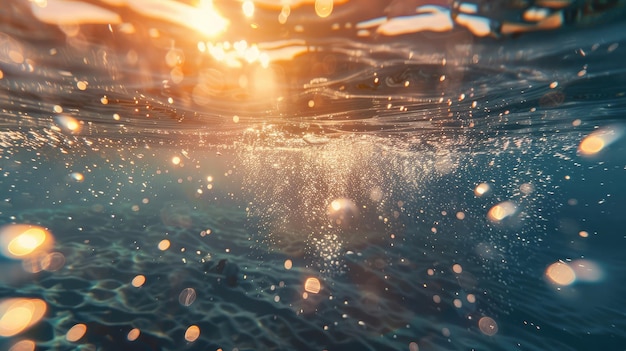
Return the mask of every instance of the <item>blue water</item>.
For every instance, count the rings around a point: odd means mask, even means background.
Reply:
[[[624,253],[626,145],[624,122],[626,85],[626,24],[618,14],[558,29],[497,37],[479,37],[460,27],[444,32],[418,31],[395,36],[363,31],[364,23],[384,15],[395,18],[385,2],[337,2],[328,19],[315,14],[312,3],[294,3],[285,24],[283,5],[257,1],[254,17],[241,16],[242,3],[215,2],[214,6],[230,25],[220,33],[209,32],[216,18],[196,22],[193,14],[211,12],[199,3],[77,2],[50,1],[45,8],[34,2],[11,0],[0,11],[0,342],[2,350],[626,350],[626,277]],[[47,239],[28,255],[16,255],[14,237],[30,229],[44,233]],[[91,16],[85,3],[98,7]]]

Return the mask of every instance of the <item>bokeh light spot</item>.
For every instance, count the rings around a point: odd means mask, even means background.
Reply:
[[[249,0],[245,0],[242,4],[242,9],[244,16],[248,17],[249,18],[253,16],[255,11],[255,5],[253,1]]]
[[[315,294],[319,293],[321,289],[321,285],[319,280],[317,278],[311,277],[305,281],[305,283],[304,288],[307,292]]]
[[[48,305],[42,300],[38,299],[18,298],[12,298],[0,301],[0,336],[5,337],[10,337],[18,334],[38,322],[44,315]]]
[[[582,140],[580,144],[579,148],[582,153],[586,155],[591,155],[600,152],[604,148],[605,144],[603,139],[597,136],[591,135]]]
[[[591,156],[596,154],[603,150],[607,146],[613,143],[623,135],[623,129],[620,127],[613,126],[615,127],[608,127],[595,131],[584,138],[580,143],[578,148],[578,152],[584,156]]]
[[[482,184],[478,184],[474,190],[474,192],[475,196],[479,197],[484,195],[488,193],[490,189],[490,188],[489,184],[485,183],[480,183]]]
[[[462,273],[463,270],[461,265],[459,264],[454,264],[452,268],[454,272],[454,273],[458,274]]]
[[[5,257],[16,259],[25,259],[46,254],[53,246],[53,236],[43,227],[19,224],[12,224],[0,228],[0,251]]]
[[[498,331],[498,326],[495,320],[489,317],[481,317],[478,323],[479,328],[483,334],[490,336],[491,336],[495,335]]]
[[[171,245],[169,240],[165,239],[164,239],[160,241],[158,245],[159,250],[164,251],[168,249],[169,249],[170,245]]]
[[[494,206],[489,210],[487,215],[488,219],[494,222],[498,222],[512,215],[517,211],[517,207],[514,203],[509,201],[505,201]]]
[[[130,341],[134,341],[138,339],[140,335],[140,329],[136,328],[133,329],[128,332],[127,337],[127,339]]]
[[[324,18],[329,17],[333,10],[333,0],[315,0],[315,11],[318,16],[322,18]]]
[[[462,306],[462,301],[459,299],[454,299],[453,301],[453,305],[457,308],[461,308]]]
[[[567,264],[559,261],[552,264],[547,268],[545,273],[549,280],[556,284],[563,286],[569,285],[573,283],[576,279],[576,275],[573,269]]]
[[[74,181],[79,183],[84,181],[84,176],[82,173],[76,172],[74,172],[70,174],[70,178]]]
[[[349,227],[353,223],[354,223],[359,213],[359,210],[356,204],[352,200],[345,198],[339,198],[332,201],[327,208],[327,214],[329,218],[333,223],[333,224],[345,227]]]
[[[138,275],[134,277],[131,283],[134,287],[140,287],[145,283],[146,279],[147,278],[143,275]]]
[[[36,347],[36,343],[34,341],[30,340],[26,339],[28,340],[20,340],[10,347],[8,351],[34,351]]]
[[[533,193],[535,189],[534,186],[530,183],[522,183],[519,188],[522,193],[527,195]]]
[[[187,340],[189,342],[193,342],[198,339],[198,338],[200,334],[200,329],[198,326],[194,325],[193,325],[189,327],[188,327],[185,333],[185,340]]]
[[[70,341],[71,342],[76,342],[80,340],[86,333],[88,327],[84,324],[77,324],[70,328],[66,334],[66,340]]]
[[[81,128],[81,124],[76,118],[69,116],[64,115],[54,116],[54,118],[59,130],[70,133],[76,133],[80,132]]]

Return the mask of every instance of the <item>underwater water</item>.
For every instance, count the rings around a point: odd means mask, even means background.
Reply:
[[[434,26],[426,16],[444,14],[448,2],[409,1],[274,1],[4,0],[0,16],[0,350],[410,350],[626,350],[626,138],[626,18],[622,7],[612,8],[590,20],[534,32],[480,35],[480,19],[523,10],[518,1],[498,1],[489,12],[471,17],[477,26],[447,28],[441,17]]]

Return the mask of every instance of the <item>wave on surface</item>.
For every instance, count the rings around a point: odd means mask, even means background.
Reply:
[[[523,34],[518,37],[480,38],[461,28],[443,32],[417,31],[393,35],[360,32],[359,25],[391,10],[385,2],[374,2],[369,6],[335,3],[333,16],[324,19],[313,11],[313,3],[292,3],[288,22],[276,21],[281,7],[258,1],[253,17],[247,18],[240,7],[219,2],[194,6],[176,1],[151,2],[123,1],[68,2],[60,0],[28,3],[13,0],[8,3],[2,19],[0,38],[5,45],[1,55],[3,124],[14,127],[18,115],[20,126],[49,127],[59,123],[54,119],[60,115],[74,117],[84,128],[70,132],[108,136],[123,133],[241,134],[242,130],[272,124],[299,138],[304,134],[446,132],[489,134],[507,131],[551,132],[570,126],[574,119],[613,120],[623,111],[624,71],[620,64],[624,56],[623,21],[581,28],[564,28],[558,31]],[[204,27],[220,24],[208,18],[194,19],[214,13],[230,24],[214,33]],[[612,103],[610,111],[603,107],[603,102]],[[574,109],[584,109],[584,116],[578,115]]]

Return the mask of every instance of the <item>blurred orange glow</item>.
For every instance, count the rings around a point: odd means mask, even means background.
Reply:
[[[177,2],[177,6],[181,7],[179,20],[181,24],[188,23],[192,28],[205,35],[213,37],[225,31],[229,23],[228,20],[223,17],[214,9],[212,0],[199,0],[195,8],[183,8],[183,4]],[[135,0],[135,2],[141,2],[141,7],[145,8],[145,0]],[[151,1],[154,2],[163,2],[161,1]]]
[[[61,131],[69,133],[77,133],[81,131],[82,127],[81,123],[76,118],[69,116],[63,115],[59,115],[54,118],[57,125],[51,127],[57,131]]]
[[[200,330],[198,326],[194,325],[193,325],[188,328],[187,329],[185,333],[185,340],[189,342],[193,342],[193,341],[197,340],[200,335]]]
[[[0,228],[0,251],[5,257],[16,259],[23,259],[32,258],[37,256],[44,255],[52,248],[54,242],[52,234],[42,227],[22,224],[12,224]]]
[[[558,285],[564,286],[572,284],[576,280],[576,275],[573,269],[567,264],[559,261],[552,264],[547,268],[545,273],[548,279],[552,282]]]
[[[584,138],[582,140],[579,145],[578,150],[579,153],[584,156],[589,156],[594,155],[602,151],[605,147],[609,145],[618,139],[623,135],[622,129],[618,127],[609,127],[595,131]]]
[[[332,12],[333,10],[333,0],[315,0],[315,11],[318,16],[322,18],[328,17]]]
[[[579,146],[580,152],[586,155],[589,155],[597,153],[603,149],[605,145],[604,140],[598,136],[590,135],[582,140]]]
[[[586,259],[580,259],[569,262],[558,261],[552,264],[546,269],[545,276],[553,283],[562,286],[570,285],[577,281],[579,282],[594,283],[602,280],[605,275],[602,267],[593,261]]]
[[[138,276],[134,277],[131,283],[134,287],[140,287],[145,283],[146,279],[144,275],[136,275]]]
[[[509,201],[505,201],[498,204],[492,207],[489,211],[487,216],[489,220],[494,222],[498,222],[512,215],[517,211],[517,207],[514,203]]]
[[[321,289],[321,285],[319,280],[317,278],[311,277],[305,281],[305,285],[304,287],[307,292],[315,294],[319,293]]]
[[[480,183],[482,184],[477,185],[474,191],[474,194],[479,197],[487,193],[490,189],[490,188],[489,184],[485,183]]]
[[[453,268],[454,273],[458,274],[462,273],[462,269],[463,270],[461,265],[459,264],[454,264],[452,268]]]
[[[140,329],[136,328],[133,328],[127,335],[127,339],[130,341],[135,341],[140,335]]]
[[[242,10],[245,16],[249,18],[254,16],[255,8],[254,1],[250,0],[245,0],[242,4]]]
[[[343,198],[338,198],[331,201],[327,208],[327,214],[332,223],[338,225],[344,226],[348,226],[357,219],[357,217],[359,214],[359,209],[357,205],[351,199]]]
[[[9,351],[34,351],[36,347],[36,345],[34,341],[26,339],[27,340],[21,340],[16,343],[10,348],[9,347]]]
[[[37,323],[43,316],[47,309],[47,305],[44,301],[39,299],[17,298],[12,298],[0,301],[0,336],[5,337],[10,337],[18,334]]]
[[[166,239],[162,240],[161,240],[158,245],[159,250],[163,251],[167,250],[170,246],[170,241]]]
[[[70,178],[74,181],[79,183],[84,181],[84,176],[82,173],[78,172],[74,172],[70,174]]]
[[[87,330],[87,326],[84,324],[77,324],[70,328],[66,334],[66,340],[73,342],[79,341],[85,334]]]

